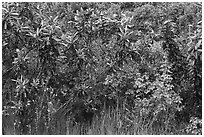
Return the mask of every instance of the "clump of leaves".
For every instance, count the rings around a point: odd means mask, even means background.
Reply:
[[[158,74],[156,80],[153,82],[149,82],[147,79],[146,82],[138,81],[138,79],[134,85],[138,87],[137,92],[141,94],[142,92],[144,98],[138,100],[137,103],[139,103],[139,108],[141,109],[141,113],[152,117],[154,122],[168,126],[172,120],[175,120],[175,113],[176,111],[180,111],[181,108],[179,107],[181,102],[181,99],[179,95],[173,89],[173,85],[171,84],[172,80],[170,69],[170,65],[166,62],[160,67],[160,72],[162,72],[162,74]],[[140,98],[141,96],[136,95]]]
[[[186,132],[190,134],[201,135],[202,135],[202,119],[200,119],[196,117],[192,117],[191,116],[190,123],[186,128]]]

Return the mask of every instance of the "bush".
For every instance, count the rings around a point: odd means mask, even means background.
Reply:
[[[177,120],[183,117],[188,124],[190,117],[202,117],[202,85],[201,68],[202,62],[201,10],[200,3],[79,3],[19,3],[10,3],[4,2],[2,7],[2,98],[3,118],[12,117],[14,121],[6,123],[3,119],[3,130],[5,134],[86,134],[90,133],[113,134],[176,134],[175,126],[179,127],[183,121]],[[139,126],[143,129],[133,130]],[[107,117],[111,121],[104,121]],[[93,125],[96,130],[90,129]],[[76,130],[71,129],[76,126]],[[150,132],[146,128],[151,128]]]

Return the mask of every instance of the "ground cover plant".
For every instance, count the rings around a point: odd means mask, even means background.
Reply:
[[[33,135],[58,135],[62,134],[111,135],[168,135],[202,134],[202,3],[197,2],[185,3],[171,2],[78,2],[2,2],[2,134]]]

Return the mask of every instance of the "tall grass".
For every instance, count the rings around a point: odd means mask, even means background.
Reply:
[[[30,134],[37,134],[52,135],[56,134],[83,135],[170,135],[187,134],[184,129],[187,125],[188,124],[184,123],[168,122],[169,117],[166,117],[167,122],[166,120],[164,123],[160,123],[156,121],[155,121],[154,117],[142,116],[138,113],[134,114],[129,113],[128,115],[122,108],[117,107],[115,108],[104,108],[103,112],[99,115],[94,116],[91,124],[87,123],[77,123],[72,120],[65,117],[66,116],[61,116],[56,118],[52,118],[50,119],[50,123],[49,125],[43,124],[43,122],[45,123],[45,120],[40,120],[39,124],[37,129],[32,127],[29,129],[31,129]],[[14,131],[15,127],[15,126],[8,122],[8,118],[6,123],[5,121],[4,124],[9,123],[4,130],[4,134],[19,134],[19,130]]]
[[[133,119],[128,121],[128,119],[125,120],[125,115],[121,110],[113,109],[108,109],[100,116],[95,116],[91,125],[81,124],[83,125],[68,126],[67,130],[67,134],[76,135],[76,134],[91,135],[168,135],[177,134],[175,135],[182,134],[186,134],[184,131],[182,126],[175,123],[172,123],[176,125],[171,125],[167,123],[167,125],[160,124],[155,121],[152,119],[144,116],[144,117],[138,116],[140,115],[135,115]],[[174,128],[171,127],[176,127]]]

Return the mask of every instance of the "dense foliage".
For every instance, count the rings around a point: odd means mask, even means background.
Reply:
[[[2,86],[3,130],[4,134],[67,134],[67,127],[92,125],[95,118],[103,118],[107,112],[117,112],[116,124],[115,128],[117,134],[121,133],[126,134],[136,134],[128,130],[135,125],[135,119],[142,117],[144,122],[149,124],[155,131],[161,127],[165,127],[165,134],[176,132],[181,123],[186,123],[182,134],[188,133],[201,134],[202,101],[202,3],[156,3],[152,2],[134,3],[130,2],[110,3],[22,3],[19,2],[15,3],[2,3]]]

